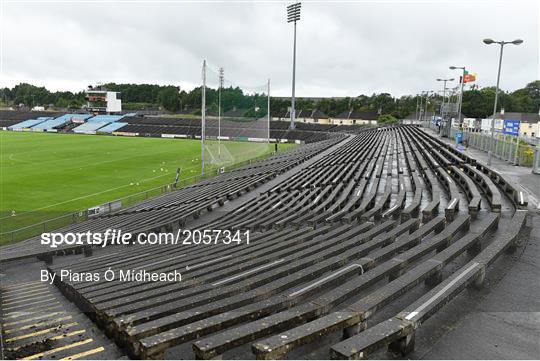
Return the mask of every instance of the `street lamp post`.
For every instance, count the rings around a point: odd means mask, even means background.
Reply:
[[[290,114],[291,118],[290,129],[295,129],[295,85],[296,51],[296,24],[300,19],[300,14],[301,4],[302,3],[298,2],[287,7],[287,22],[289,23],[294,22],[294,30],[293,53],[293,60],[292,83],[291,111]]]
[[[464,78],[466,73],[466,68],[464,67],[460,67],[450,66],[449,69],[453,70],[457,69],[461,69],[462,70],[462,74],[460,82],[460,92],[458,108],[458,122],[461,127],[462,122],[461,113],[463,97]]]
[[[441,122],[445,123],[444,114],[444,109],[446,94],[446,84],[448,81],[452,81],[455,79],[453,78],[444,79],[438,78],[437,81],[442,81],[443,83],[443,96],[440,113],[441,113]],[[445,135],[444,134],[444,128],[447,128],[449,127],[446,125],[447,121],[444,126],[445,127],[441,126],[441,136]],[[449,129],[448,129],[448,133],[449,133]]]
[[[426,92],[425,90],[426,96],[426,98],[424,106],[424,114],[425,122],[430,122],[430,121],[427,116],[428,105],[429,101],[429,97],[430,93],[433,93],[433,91],[427,90]]]
[[[482,41],[488,45],[496,43],[500,45],[500,51],[498,69],[494,106],[491,125],[491,131],[490,144],[488,154],[488,166],[491,166],[492,155],[494,142],[494,131],[495,119],[497,107],[499,88],[500,77],[502,61],[503,51],[504,45],[508,44],[519,45],[524,42],[520,38],[509,42],[503,41],[495,41],[489,38]]]
[[[419,121],[419,111],[418,113],[419,107],[419,99],[417,95],[416,99],[416,103],[415,116],[415,120],[418,121]]]
[[[417,108],[418,114],[418,119],[421,123],[422,122],[422,118],[423,104],[423,91],[421,91],[420,95],[420,99],[418,109]]]

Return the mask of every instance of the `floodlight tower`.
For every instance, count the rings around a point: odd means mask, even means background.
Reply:
[[[300,20],[300,16],[301,4],[300,2],[287,6],[287,22],[289,23],[294,22],[294,31],[293,54],[293,60],[292,83],[291,111],[290,113],[291,117],[290,129],[295,129],[295,79],[296,57],[296,23]]]
[[[490,45],[495,43],[500,45],[499,61],[498,65],[498,69],[496,90],[494,103],[494,107],[491,125],[491,139],[488,154],[488,166],[491,166],[492,154],[494,143],[495,114],[497,110],[497,106],[499,90],[499,85],[501,70],[503,51],[504,45],[511,44],[515,45],[519,45],[523,43],[524,40],[518,39],[511,41],[495,41],[489,38],[482,41],[487,45]]]

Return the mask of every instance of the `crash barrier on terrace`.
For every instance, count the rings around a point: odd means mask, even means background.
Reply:
[[[320,348],[325,344],[317,341],[337,332],[342,333],[345,340],[323,350],[338,358],[363,358],[375,348],[386,344],[405,353],[412,349],[415,329],[463,288],[463,284],[483,277],[489,265],[508,248],[517,246],[518,234],[524,232],[526,198],[517,186],[501,175],[412,126],[401,126],[367,131],[339,143],[323,143],[327,152],[273,187],[223,215],[201,222],[198,228],[252,230],[251,243],[232,248],[224,243],[177,246],[135,246],[128,248],[109,247],[98,255],[76,260],[65,258],[48,267],[51,274],[65,268],[75,272],[103,272],[135,269],[156,272],[182,271],[182,282],[56,281],[58,288],[94,320],[114,340],[136,358],[175,358],[176,346],[191,343],[195,357],[205,359],[228,356],[231,351],[251,352],[259,359],[280,358],[304,345]],[[253,182],[267,176],[266,167],[275,166],[274,159],[263,166],[231,172],[218,181],[210,180],[167,196],[145,202],[106,218],[85,224],[84,230],[126,223],[126,228],[136,232],[146,226],[158,230],[173,222],[189,226],[189,214],[198,216],[200,211],[248,189]],[[370,323],[383,311],[391,311],[398,316],[370,327]],[[416,302],[404,308],[404,296],[414,291],[422,295]],[[447,265],[459,264],[462,268],[452,273]]]
[[[67,219],[61,218],[66,222],[78,221],[78,222],[59,229],[55,232],[103,232],[107,229],[121,229],[135,234],[139,232],[157,231],[179,225],[183,225],[188,219],[197,218],[203,213],[220,206],[226,201],[234,198],[258,186],[343,140],[340,135],[328,140],[278,153],[271,156],[247,161],[228,168],[227,172],[215,176],[216,172],[207,172],[209,178],[200,178],[200,182],[182,187],[186,183],[181,182],[176,186],[181,188],[176,190],[173,186],[155,189],[162,194],[157,197],[131,205],[111,214],[88,219],[88,214],[80,215],[76,213],[68,215]],[[4,247],[0,256],[0,261],[5,261],[37,256],[49,262],[54,255],[68,254],[76,251],[81,252],[84,247],[80,245],[73,245],[60,247],[52,249],[39,245],[39,235],[22,243]],[[21,229],[22,234],[26,235],[30,232],[39,233],[51,230],[46,228],[48,224],[44,223],[30,229]],[[15,234],[2,234],[7,239],[18,236]],[[147,198],[147,193],[143,191],[141,195]]]

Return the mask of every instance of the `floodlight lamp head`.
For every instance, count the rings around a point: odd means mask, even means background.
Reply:
[[[300,2],[293,4],[287,6],[287,21],[288,23],[293,22],[297,23],[296,22],[300,20],[300,16],[301,4]]]
[[[511,43],[515,45],[519,45],[523,43],[523,40],[521,39],[515,39],[517,40],[513,40]]]
[[[495,43],[496,42],[492,39],[488,38],[486,39],[484,39],[483,42],[488,45]]]

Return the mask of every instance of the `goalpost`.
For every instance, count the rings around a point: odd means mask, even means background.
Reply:
[[[209,66],[206,60],[203,60],[202,71],[201,98],[201,128],[200,132],[201,146],[201,171],[203,175],[210,171],[218,170],[255,158],[261,157],[272,152],[270,145],[270,123],[271,119],[270,108],[270,79],[259,85],[245,85],[229,79],[224,68]]]

